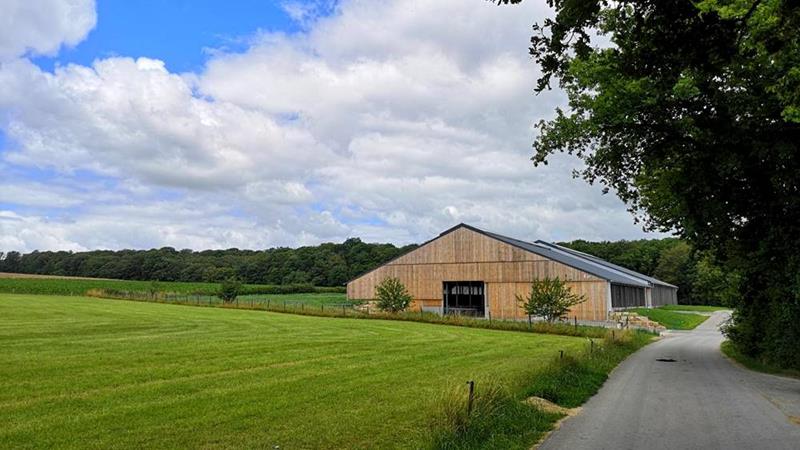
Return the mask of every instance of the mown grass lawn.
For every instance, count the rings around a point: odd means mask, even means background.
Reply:
[[[426,424],[437,395],[474,378],[480,388],[482,381],[492,377],[515,387],[532,368],[550,362],[560,349],[575,353],[585,345],[585,339],[405,322],[325,318],[260,312],[84,298],[0,294],[0,424],[0,448],[231,448],[401,448],[420,447],[425,441]]]
[[[728,310],[732,308],[721,306],[697,305],[666,305],[659,308],[661,309],[675,311],[684,311],[707,312],[711,312],[723,310]]]
[[[633,311],[642,316],[645,316],[665,326],[666,328],[676,330],[690,330],[695,328],[709,318],[708,316],[697,314],[682,312],[678,312],[662,308],[638,308]]]

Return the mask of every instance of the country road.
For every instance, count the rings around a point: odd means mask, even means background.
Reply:
[[[717,327],[729,316],[724,312],[717,312],[695,330],[684,332],[671,332],[663,339],[642,349],[620,365],[596,396],[586,403],[580,414],[565,421],[539,448],[546,449],[800,449],[800,380],[757,373],[739,367],[724,357],[718,349],[723,338]],[[658,361],[673,358],[674,362]]]

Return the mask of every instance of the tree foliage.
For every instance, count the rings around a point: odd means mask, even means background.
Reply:
[[[582,303],[586,300],[584,296],[573,293],[563,280],[557,278],[546,278],[534,280],[531,284],[530,292],[525,297],[518,295],[516,297],[519,304],[528,316],[543,317],[546,321],[551,322],[557,319],[564,317],[572,306]]]
[[[241,290],[242,285],[239,281],[234,278],[230,278],[221,283],[219,291],[217,295],[224,303],[230,303],[234,302],[239,295]]]
[[[119,279],[200,282],[219,282],[234,277],[247,284],[340,286],[360,274],[415,247],[416,246],[397,247],[391,244],[379,244],[365,243],[355,237],[339,244],[327,243],[293,249],[289,248],[276,248],[264,250],[241,250],[237,249],[193,251],[188,249],[178,251],[170,247],[148,250],[136,250],[73,252],[36,251],[23,255],[14,251],[7,252],[4,258],[0,258],[0,272],[14,272],[21,273]]]
[[[384,311],[395,313],[402,311],[408,308],[412,300],[412,296],[408,292],[406,288],[398,278],[388,277],[380,282],[375,288],[375,292],[378,308]]]
[[[556,16],[534,26],[530,53],[543,69],[537,90],[547,89],[555,79],[568,96],[569,107],[557,110],[554,119],[540,122],[532,159],[542,165],[554,151],[572,154],[586,162],[580,176],[614,191],[649,229],[672,231],[689,240],[698,250],[708,251],[741,277],[734,325],[729,335],[740,352],[774,363],[800,369],[800,243],[800,99],[800,3],[795,0],[712,0],[669,2],[653,0],[549,0]],[[605,36],[600,46],[591,42],[594,31]],[[499,3],[517,3],[521,0],[503,0]]]

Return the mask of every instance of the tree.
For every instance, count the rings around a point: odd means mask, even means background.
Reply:
[[[156,280],[152,280],[149,285],[148,288],[148,292],[151,298],[155,298],[161,291],[161,287],[159,282]]]
[[[700,304],[729,306],[734,305],[739,301],[739,297],[740,281],[739,276],[736,272],[724,271],[714,261],[712,255],[704,254],[695,262],[692,278],[692,295],[693,303]]]
[[[241,283],[234,278],[229,278],[221,283],[220,289],[217,295],[224,303],[231,303],[236,300],[240,292],[241,288]]]
[[[7,272],[17,272],[20,268],[21,263],[22,259],[20,252],[14,251],[8,251],[5,255],[3,262],[3,270]]]
[[[658,264],[653,274],[657,278],[661,280],[675,285],[679,287],[678,294],[678,302],[685,303],[688,299],[690,303],[695,303],[691,297],[692,291],[692,271],[694,263],[692,256],[692,249],[690,245],[682,241],[677,241],[674,245],[662,251],[658,259]]]
[[[518,295],[516,297],[518,302],[530,319],[532,316],[543,317],[547,322],[552,322],[565,316],[571,307],[586,301],[585,296],[574,294],[564,281],[557,277],[540,279],[532,281],[530,291],[526,297]]]
[[[653,0],[549,0],[556,16],[535,25],[530,51],[543,70],[536,90],[547,90],[554,79],[567,94],[569,107],[556,110],[554,119],[538,123],[539,134],[534,143],[534,164],[544,164],[555,151],[573,154],[586,162],[579,174],[590,183],[598,182],[621,198],[648,229],[674,232],[690,241],[699,250],[710,251],[729,269],[741,275],[741,290],[729,336],[739,351],[777,365],[800,369],[800,255],[800,125],[800,3],[793,0],[712,0],[668,2]],[[605,36],[602,45],[592,45],[591,36],[596,31]],[[518,3],[522,0],[499,0],[503,3]]]
[[[378,308],[384,311],[394,313],[402,311],[408,308],[412,300],[412,296],[407,291],[405,287],[398,278],[386,277],[376,287],[376,296]]]

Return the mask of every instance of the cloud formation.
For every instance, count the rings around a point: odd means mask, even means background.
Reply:
[[[419,242],[460,221],[521,237],[552,239],[610,239],[642,237],[620,201],[569,176],[576,160],[556,156],[550,166],[534,169],[529,160],[534,121],[548,117],[563,98],[558,91],[534,97],[532,90],[538,71],[526,55],[531,23],[549,12],[536,2],[504,8],[480,1],[468,5],[461,0],[351,0],[338,3],[330,16],[287,2],[287,10],[303,25],[301,33],[259,33],[245,52],[213,51],[203,72],[171,74],[162,61],[146,58],[115,57],[96,60],[92,66],[68,65],[47,73],[22,56],[25,51],[54,52],[63,44],[74,45],[94,24],[94,4],[80,15],[75,4],[71,14],[90,18],[81,34],[73,30],[53,34],[47,39],[20,34],[1,40],[0,87],[1,126],[8,140],[0,168],[12,175],[1,201],[15,207],[0,218],[0,248],[30,250],[35,248],[214,247],[261,248],[276,245],[301,245],[358,236],[370,241]],[[47,173],[47,180],[31,183],[29,170]]]
[[[83,40],[96,23],[96,16],[94,0],[4,0],[2,7],[2,18],[0,18],[0,61],[30,53],[36,55],[51,55],[57,53],[62,45],[73,46]]]

